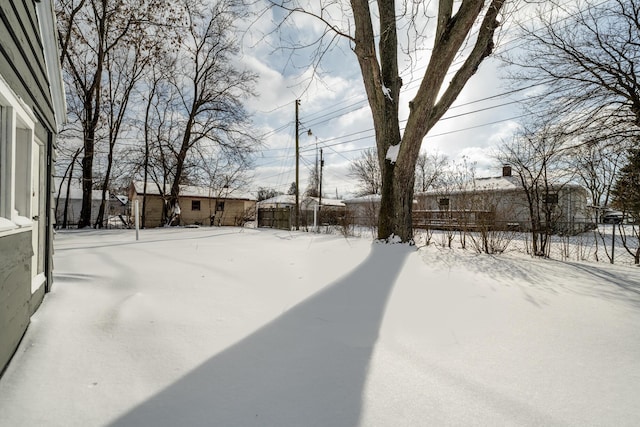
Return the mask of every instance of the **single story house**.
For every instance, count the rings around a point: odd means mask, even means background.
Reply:
[[[461,228],[468,226],[475,226],[481,222],[495,228],[529,230],[531,226],[531,217],[527,197],[519,178],[512,175],[510,167],[504,166],[502,176],[476,179],[464,188],[437,188],[416,194],[417,207],[414,211],[414,222],[416,226]],[[549,207],[552,213],[553,226],[559,230],[578,232],[586,230],[590,222],[587,204],[587,191],[581,186],[568,183],[563,185],[552,186],[547,195],[541,195],[546,200],[534,200],[541,206]]]
[[[57,134],[60,127],[66,120],[66,103],[59,59],[57,34],[53,0],[0,1],[0,376],[17,348],[30,322],[30,318],[52,286],[53,224],[53,173]]]
[[[252,220],[255,215],[256,199],[251,195],[243,194],[236,190],[225,189],[217,190],[207,187],[181,185],[178,204],[180,208],[180,225],[233,226],[241,225],[248,220]],[[163,211],[170,192],[170,185],[161,193],[156,183],[147,183],[146,194],[145,198],[144,182],[135,181],[130,184],[128,197],[131,208],[131,213],[134,214],[134,203],[138,202],[139,215],[144,218],[144,227],[149,228],[164,226]],[[145,202],[146,206],[143,214],[143,206]]]

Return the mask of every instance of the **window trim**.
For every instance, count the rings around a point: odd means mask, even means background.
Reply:
[[[17,166],[16,161],[17,145],[19,138],[17,129],[26,130],[25,134],[29,136],[22,142],[28,144],[28,150],[27,157],[32,159],[35,141],[35,126],[38,121],[35,115],[29,106],[13,91],[1,74],[0,77],[0,185],[0,233],[5,234],[13,229],[31,227],[33,223],[30,217],[21,215],[16,208],[16,172]],[[26,186],[31,189],[32,181],[31,161],[28,165],[21,165],[27,168],[28,182]]]

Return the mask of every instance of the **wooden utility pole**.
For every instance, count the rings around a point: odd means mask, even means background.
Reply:
[[[319,211],[320,211],[322,204],[322,170],[324,166],[323,151],[322,147],[320,150],[320,157],[319,178]]]

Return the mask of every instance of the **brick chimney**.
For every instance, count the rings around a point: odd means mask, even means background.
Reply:
[[[508,177],[512,176],[512,169],[510,165],[505,165],[507,164],[503,165],[502,174],[503,177]]]

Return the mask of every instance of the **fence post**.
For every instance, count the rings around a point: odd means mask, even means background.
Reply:
[[[135,224],[136,236],[136,241],[140,240],[139,239],[139,201],[135,199],[134,204],[134,214],[135,218],[134,220]]]
[[[611,258],[611,264],[614,264],[615,244],[615,235],[616,227],[615,220],[613,224],[612,222],[612,239]]]
[[[317,222],[318,205],[314,206],[313,216],[314,224],[314,229],[317,233],[318,231],[318,220]]]

